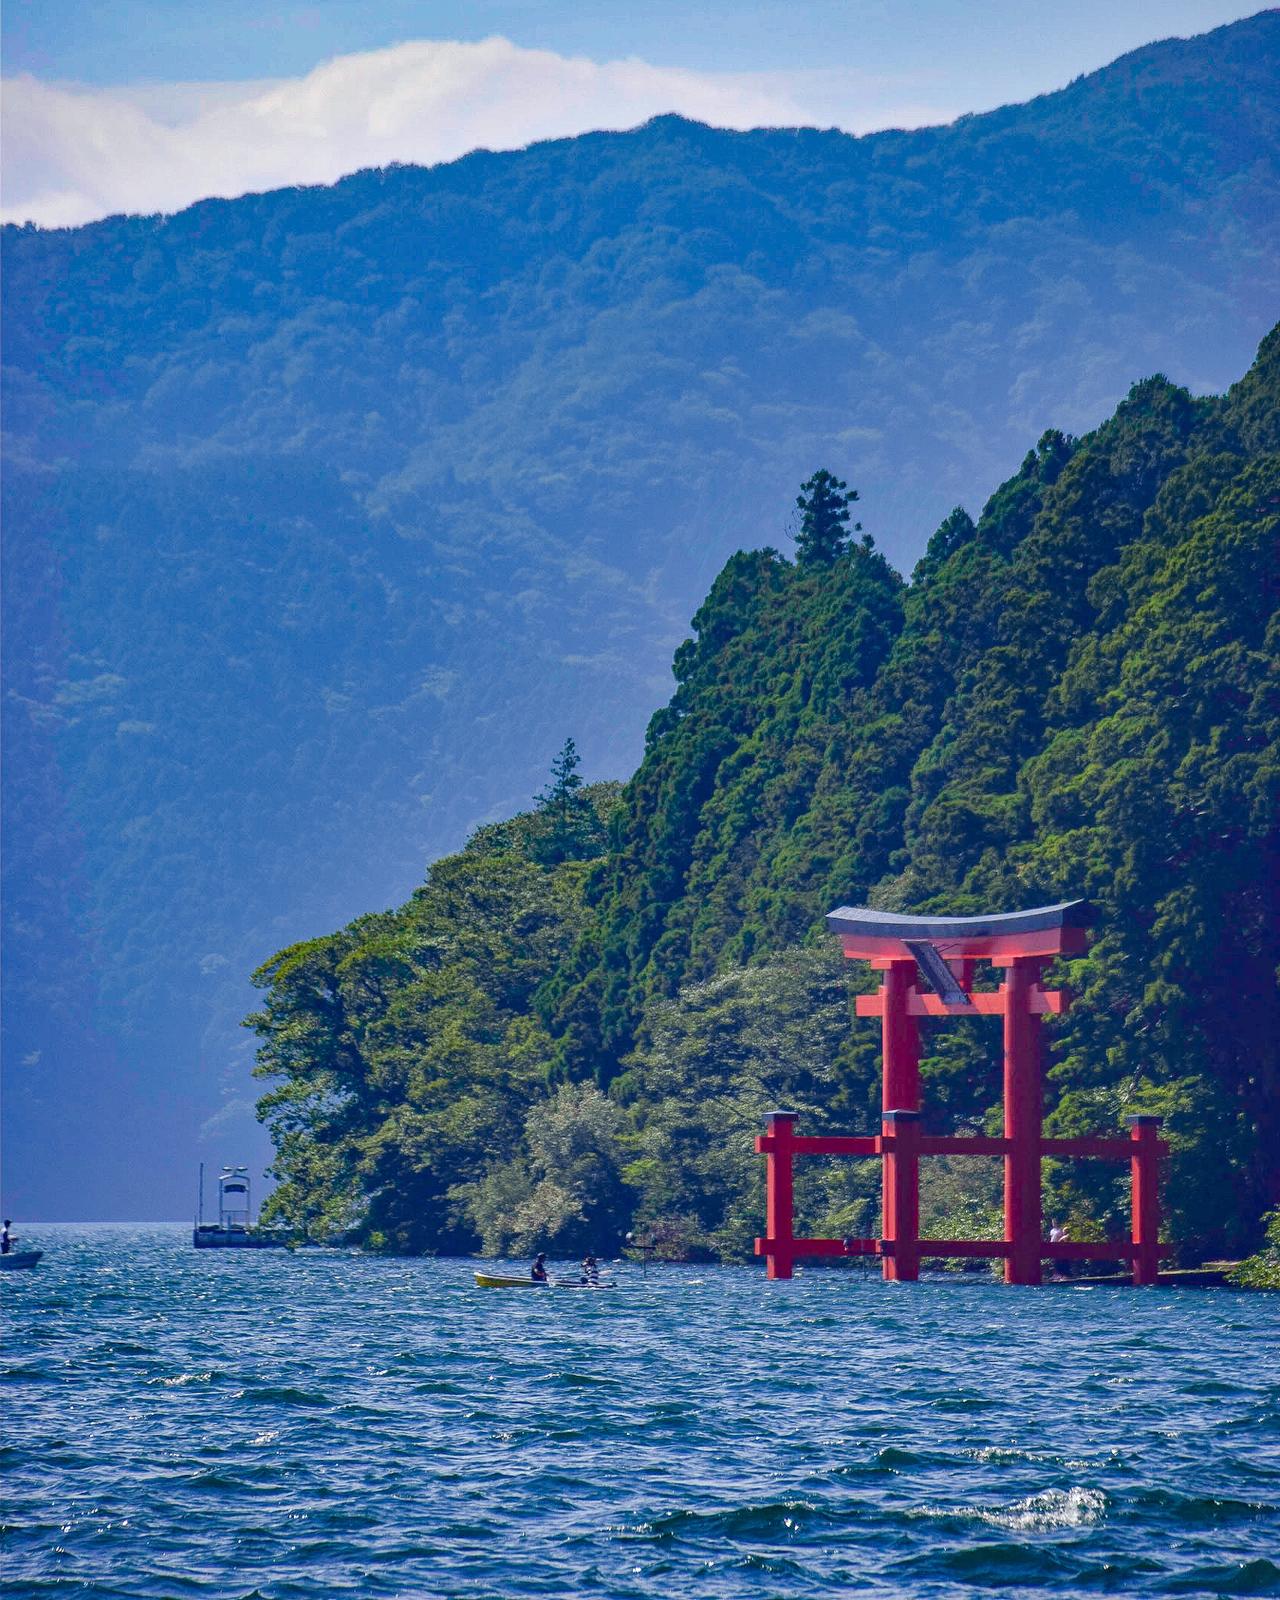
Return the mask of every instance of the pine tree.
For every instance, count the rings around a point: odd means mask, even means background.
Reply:
[[[570,736],[552,763],[550,782],[537,799],[536,813],[540,827],[534,853],[543,866],[554,866],[569,860],[582,859],[595,853],[599,846],[600,823],[594,808],[584,792],[584,783],[578,772],[580,760],[574,741]]]
[[[859,500],[858,490],[849,491],[847,484],[824,469],[819,469],[803,484],[796,503],[802,514],[800,530],[795,539],[798,563],[806,565],[832,565],[846,547],[850,536],[850,506]],[[852,531],[861,532],[861,523],[854,523]]]
[[[937,565],[945,561],[975,536],[976,528],[971,516],[963,506],[955,506],[930,539],[924,559],[932,565]]]

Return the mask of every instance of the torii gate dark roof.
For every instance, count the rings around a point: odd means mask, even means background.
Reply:
[[[1081,899],[1026,910],[973,917],[942,917],[892,913],[865,907],[839,907],[825,918],[828,929],[840,937],[846,956],[858,959],[914,959],[907,941],[928,941],[947,959],[1004,955],[1052,955],[1082,952],[1085,947],[1084,930],[1093,919],[1092,907]]]

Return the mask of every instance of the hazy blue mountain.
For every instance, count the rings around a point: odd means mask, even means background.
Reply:
[[[273,948],[408,891],[428,858],[529,799],[570,732],[592,777],[629,772],[689,615],[733,548],[782,541],[795,485],[823,462],[861,488],[863,523],[904,569],[957,500],[973,507],[1042,427],[1082,430],[1110,412],[1137,372],[1161,370],[1199,392],[1224,388],[1248,363],[1280,300],[1277,152],[1280,15],[1271,12],[1195,40],[1150,46],[1052,96],[938,129],[857,138],[814,130],[715,131],[677,118],[449,165],[361,173],[334,186],[203,203],[171,218],[114,219],[73,231],[5,231],[8,986],[7,1198],[27,1215],[181,1215],[195,1161],[259,1152],[248,1111],[245,973]]]

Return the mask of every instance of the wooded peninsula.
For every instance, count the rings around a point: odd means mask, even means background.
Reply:
[[[584,785],[569,740],[533,810],[477,830],[460,853],[435,861],[408,903],[279,952],[257,970],[260,1110],[277,1148],[268,1217],[306,1237],[399,1252],[615,1251],[627,1229],[640,1229],[671,1255],[745,1260],[761,1222],[763,1173],[752,1143],[769,1106],[798,1108],[809,1131],[867,1132],[878,1123],[878,1030],[853,1018],[853,993],[873,977],[842,958],[821,920],[839,902],[955,916],[1086,896],[1098,913],[1090,952],[1051,973],[1077,1000],[1050,1028],[1045,1131],[1054,1136],[1117,1132],[1126,1113],[1161,1114],[1171,1149],[1164,1185],[1168,1233],[1186,1261],[1258,1252],[1251,1272],[1275,1271],[1280,1249],[1280,1013],[1275,885],[1280,879],[1280,686],[1276,584],[1280,506],[1280,328],[1226,396],[1199,398],[1157,376],[1137,384],[1109,421],[1082,439],[1047,431],[976,518],[956,507],[906,582],[851,519],[856,492],[823,470],[802,486],[788,549],[740,550],[721,570],[674,659],[675,693],[649,724],[643,761],[629,783]],[[990,1130],[999,1098],[999,1033],[976,1020],[924,1026],[923,1093],[936,1128]],[[921,1198],[926,1236],[1000,1236],[998,1162],[931,1162]],[[811,1163],[797,1177],[797,1218],[809,1232],[837,1237],[874,1231],[878,1177],[863,1164]],[[1045,1211],[1079,1240],[1123,1231],[1124,1175],[1105,1163],[1045,1163]]]

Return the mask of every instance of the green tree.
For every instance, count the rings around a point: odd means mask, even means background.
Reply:
[[[913,583],[917,584],[943,564],[963,546],[974,538],[977,530],[973,520],[963,506],[955,506],[930,539],[924,555],[913,573]]]
[[[532,856],[537,817],[530,814],[479,830],[461,853],[433,863],[426,882],[399,910],[363,918],[336,935],[296,945],[270,959],[253,977],[266,996],[247,1024],[259,1034],[258,1075],[270,1085],[258,1108],[277,1149],[272,1168],[278,1184],[263,1213],[311,1238],[350,1236],[372,1247],[412,1252],[474,1250],[478,1229],[458,1196],[493,1170],[527,1157],[521,1132],[532,1108],[548,1101],[552,1041],[531,1015],[532,990],[564,959],[583,925],[585,861],[544,868]],[[603,813],[615,802],[612,785],[583,789],[584,802]]]
[[[599,854],[603,843],[603,831],[597,810],[585,793],[584,781],[578,771],[580,760],[574,741],[570,736],[552,763],[551,781],[537,799],[533,854],[542,866],[555,867],[567,861],[584,860]]]
[[[876,1031],[852,1019],[847,963],[829,941],[811,949],[793,949],[770,960],[683,987],[673,999],[651,1001],[642,1021],[640,1041],[612,1090],[629,1108],[636,1122],[635,1155],[624,1174],[638,1191],[637,1222],[645,1235],[681,1232],[712,1241],[721,1255],[741,1259],[750,1255],[763,1211],[763,1168],[753,1146],[768,1109],[780,1106],[798,1110],[810,1132],[872,1127],[880,1098]],[[802,1230],[841,1236],[869,1229],[878,1200],[878,1174],[871,1163],[812,1161],[797,1169],[797,1214]]]
[[[610,1253],[617,1248],[629,1216],[631,1197],[622,1176],[624,1113],[592,1084],[564,1085],[532,1109],[525,1122],[525,1154],[489,1170],[481,1181],[457,1187],[453,1197],[464,1209],[479,1233],[485,1253],[523,1255],[539,1248],[570,1255],[587,1250]]]
[[[837,478],[825,469],[819,469],[802,486],[796,504],[801,513],[800,531],[795,536],[797,560],[801,565],[832,565],[847,546],[849,538],[850,506],[859,500],[858,490],[849,490],[846,482]],[[852,531],[861,531],[861,523],[854,523]]]
[[[1264,1216],[1266,1244],[1263,1249],[1241,1262],[1231,1274],[1232,1280],[1244,1287],[1280,1290],[1280,1207]]]

